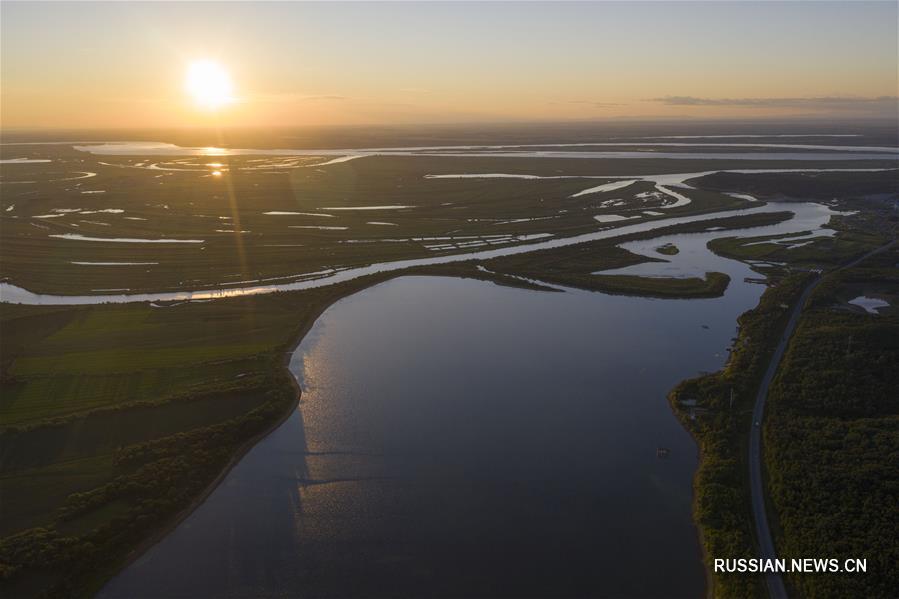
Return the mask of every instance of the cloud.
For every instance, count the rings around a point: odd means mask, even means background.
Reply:
[[[351,98],[347,96],[332,94],[308,95],[292,93],[283,93],[279,94],[266,94],[256,95],[248,98],[248,102],[273,103],[286,103],[299,102],[322,101],[339,101],[350,100]]]
[[[553,105],[566,104],[572,104],[585,105],[597,108],[614,107],[621,106],[624,104],[587,100],[569,100],[571,101],[557,102],[549,102]]]
[[[719,106],[742,107],[793,107],[835,109],[857,109],[869,107],[890,107],[895,108],[899,99],[895,96],[864,97],[850,96],[837,96],[778,98],[704,98],[689,96],[666,96],[647,100],[671,106]]]

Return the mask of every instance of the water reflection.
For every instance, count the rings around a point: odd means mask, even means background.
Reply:
[[[637,299],[574,291],[562,294],[529,292],[466,280],[408,277],[374,287],[336,304],[321,317],[290,364],[305,389],[302,406],[280,428],[253,449],[198,511],[103,590],[102,597],[373,596],[700,596],[703,590],[703,574],[695,531],[690,518],[691,477],[696,465],[696,447],[672,416],[664,395],[680,378],[721,366],[737,314],[754,304],[762,289],[738,280],[722,299],[683,301]],[[667,460],[655,456],[658,445],[671,448]],[[644,575],[652,555],[654,576]]]

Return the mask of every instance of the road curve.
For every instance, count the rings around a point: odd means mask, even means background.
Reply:
[[[803,307],[811,294],[823,279],[819,274],[805,288],[796,303],[759,387],[753,409],[749,441],[749,466],[751,497],[751,504],[760,559],[776,559],[776,552],[769,526],[765,504],[764,480],[762,474],[762,427],[764,409],[769,387],[776,373],[788,343],[796,327]],[[770,572],[765,574],[765,580],[769,595],[773,599],[787,599],[788,595],[780,573]],[[871,256],[887,249],[894,244],[895,240],[868,253],[837,269],[851,268]]]

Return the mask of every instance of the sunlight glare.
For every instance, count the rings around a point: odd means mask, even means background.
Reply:
[[[210,110],[216,110],[235,101],[232,96],[233,88],[229,74],[220,64],[209,60],[199,60],[190,64],[187,71],[186,80],[186,90],[198,106]]]

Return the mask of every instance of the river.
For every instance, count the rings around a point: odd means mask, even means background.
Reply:
[[[663,300],[615,296],[569,289],[562,293],[526,291],[478,281],[436,277],[403,277],[369,288],[330,306],[293,354],[290,367],[304,391],[301,406],[276,430],[254,447],[190,517],[107,585],[99,597],[462,596],[632,596],[700,597],[705,585],[699,545],[691,515],[692,477],[697,465],[697,447],[672,414],[665,395],[679,380],[723,366],[738,315],[756,304],[764,287],[743,280],[753,273],[743,264],[714,256],[704,248],[707,240],[732,231],[674,235],[630,244],[633,251],[647,253],[665,242],[683,248],[670,262],[631,267],[641,274],[689,275],[675,265],[702,265],[729,273],[733,279],[723,298],[690,300]],[[812,204],[787,205],[798,213],[791,222],[741,232],[748,235],[817,229],[830,215],[827,208]]]

